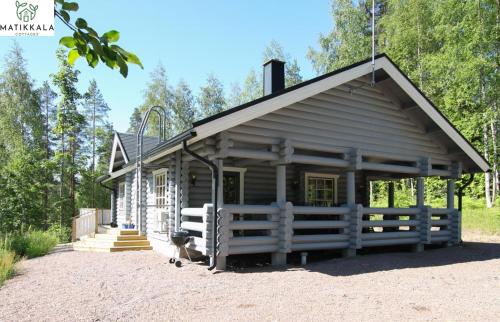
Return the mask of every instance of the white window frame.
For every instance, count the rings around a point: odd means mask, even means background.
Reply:
[[[235,172],[239,173],[239,196],[240,204],[244,204],[244,194],[245,196],[244,189],[245,185],[244,184],[245,174],[247,170],[247,168],[235,167],[223,167],[223,171],[226,172]]]
[[[118,191],[117,210],[124,210],[125,208],[125,198],[126,194],[125,187],[125,182],[120,182],[118,185]],[[123,196],[122,194],[123,192]]]
[[[156,208],[160,208],[157,206],[156,177],[156,176],[160,175],[164,175],[165,176],[164,181],[164,195],[165,201],[164,205],[166,209],[167,203],[168,185],[167,181],[168,177],[168,170],[165,168],[161,168],[163,169],[159,169],[152,172],[153,178],[153,183],[154,201],[154,205]]]
[[[162,222],[161,217],[161,212],[167,212],[167,205],[168,199],[167,201],[168,191],[168,168],[163,168],[152,171],[152,175],[153,191],[154,207],[156,210],[155,227],[154,231],[159,233],[163,233],[167,232],[168,228],[168,213],[167,216],[166,222]],[[164,207],[159,207],[157,204],[157,192],[156,177],[160,175],[164,175]]]
[[[308,185],[309,179],[310,177],[314,177],[328,179],[334,179],[333,195],[334,199],[333,202],[334,204],[338,204],[338,181],[339,175],[337,174],[322,173],[310,172],[306,172],[305,174],[304,191],[304,199],[307,204],[309,202],[308,193]]]

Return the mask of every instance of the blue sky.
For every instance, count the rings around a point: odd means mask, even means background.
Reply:
[[[143,92],[151,70],[161,61],[166,67],[170,84],[174,85],[183,78],[195,93],[204,83],[208,74],[213,73],[222,81],[227,92],[234,81],[242,84],[250,69],[260,70],[263,49],[274,39],[279,42],[291,57],[296,58],[306,79],[316,75],[306,57],[309,46],[317,47],[319,34],[329,32],[332,24],[329,0],[299,1],[270,1],[256,0],[248,1],[214,0],[150,1],[86,0],[80,2],[80,9],[74,17],[83,16],[90,25],[100,32],[115,29],[120,31],[121,37],[119,44],[138,55],[144,64],[144,71],[134,65],[130,68],[128,77],[124,79],[117,71],[113,71],[101,64],[95,69],[90,69],[83,60],[76,62],[76,67],[81,71],[79,88],[83,93],[90,79],[95,78],[106,100],[111,108],[110,117],[117,131],[127,130],[129,117],[135,107],[141,104]],[[0,55],[3,57],[15,38],[24,50],[29,72],[39,85],[58,69],[55,54],[60,37],[70,33],[62,23],[56,23],[56,37],[0,37]]]

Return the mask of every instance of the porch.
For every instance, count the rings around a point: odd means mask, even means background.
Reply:
[[[227,256],[243,254],[272,253],[272,265],[285,265],[288,253],[321,250],[341,250],[345,256],[354,256],[359,249],[368,247],[402,245],[412,245],[415,251],[423,251],[424,245],[435,244],[453,245],[460,242],[460,213],[454,206],[455,181],[461,174],[460,164],[445,161],[399,155],[382,154],[354,149],[310,144],[289,140],[265,139],[256,136],[226,133],[219,136],[214,150],[219,152],[212,157],[218,168],[219,181],[217,223],[217,265],[220,270],[225,268]],[[190,205],[181,209],[180,228],[189,231],[193,238],[188,247],[205,255],[213,254],[212,224],[213,220],[213,208],[211,203],[205,202],[202,206],[194,207],[201,199],[192,198],[200,194],[201,188],[194,182],[189,185]],[[369,180],[392,180],[400,178],[414,178],[416,182],[416,203],[408,208],[394,208],[394,185],[388,184],[387,208],[372,208],[369,203]],[[443,176],[447,183],[447,208],[432,208],[424,202],[424,176]],[[325,188],[328,179],[335,184],[330,192]],[[184,161],[183,171],[189,164],[191,173],[196,172],[196,168]],[[206,192],[211,190],[206,181],[203,187]],[[309,183],[311,179],[317,181],[315,185]],[[199,178],[199,173],[190,177]]]

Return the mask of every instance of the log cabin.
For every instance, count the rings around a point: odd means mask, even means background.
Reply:
[[[158,138],[121,133],[115,134],[108,174],[99,180],[112,188],[111,217],[119,227],[128,222],[134,223],[139,233],[147,238],[154,250],[171,256],[175,248],[170,239],[171,233],[182,230],[189,233],[188,249],[211,258],[211,268],[224,269],[229,255],[269,253],[272,265],[286,265],[289,253],[322,250],[339,250],[346,256],[354,256],[359,249],[378,246],[411,245],[417,252],[432,244],[455,245],[461,241],[461,211],[455,206],[456,182],[463,174],[489,171],[489,165],[473,146],[384,53],[372,59],[357,63],[288,88],[284,86],[284,63],[273,59],[264,65],[263,80],[263,97],[193,123],[191,128],[171,138],[164,138],[161,130]],[[369,181],[388,181],[414,177],[416,184],[416,201],[410,208],[394,207],[394,187],[389,183],[387,208],[375,208],[370,205]],[[447,208],[433,208],[425,203],[424,182],[425,177],[440,177],[447,184]],[[162,108],[157,107],[150,110],[162,114]]]

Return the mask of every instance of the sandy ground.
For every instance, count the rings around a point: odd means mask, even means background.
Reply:
[[[178,269],[167,263],[168,259],[154,252],[102,253],[89,253],[60,250],[45,257],[23,261],[18,268],[19,273],[0,289],[0,321],[107,321],[126,320],[149,321],[189,321],[193,320],[214,321],[242,320],[247,321],[315,321],[350,320],[391,321],[418,320],[477,321],[498,321],[500,317],[500,238],[484,237],[478,234],[467,234],[464,239],[469,241],[464,246],[428,250],[422,253],[400,252],[396,253],[365,255],[347,259],[342,258],[313,263],[303,267],[288,267],[282,270],[275,270],[268,267],[213,274],[200,264],[188,264]]]

